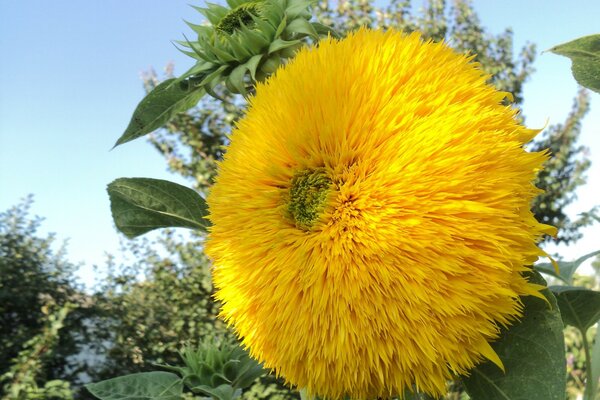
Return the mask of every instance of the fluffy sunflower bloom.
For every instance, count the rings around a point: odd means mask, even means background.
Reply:
[[[340,41],[329,39],[303,51],[264,84],[259,84],[245,117],[238,123],[208,199],[212,226],[205,250],[214,262],[213,276],[217,299],[222,302],[221,316],[233,327],[253,356],[297,387],[328,399],[392,397],[416,389],[435,396],[446,392],[446,380],[467,372],[486,358],[503,367],[489,342],[498,339],[500,328],[516,322],[524,312],[520,296],[540,296],[541,286],[529,283],[523,275],[543,252],[536,246],[541,236],[554,228],[536,222],[529,205],[539,191],[532,182],[548,155],[528,152],[522,147],[538,133],[518,124],[515,110],[501,103],[508,94],[494,90],[472,58],[456,53],[442,43],[423,42],[418,34],[361,30]]]

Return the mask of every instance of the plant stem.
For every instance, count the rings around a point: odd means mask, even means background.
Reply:
[[[586,332],[582,332],[582,343],[584,348],[585,354],[586,381],[585,387],[584,398],[586,400],[593,400],[594,398],[593,388],[594,388],[593,376],[592,372],[591,361],[590,347],[587,338]]]

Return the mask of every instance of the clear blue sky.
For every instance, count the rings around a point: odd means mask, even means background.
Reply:
[[[92,263],[102,265],[104,251],[117,252],[119,235],[113,228],[105,187],[111,180],[123,176],[143,176],[169,179],[184,183],[179,177],[168,175],[164,161],[146,141],[140,140],[109,150],[127,124],[134,108],[143,95],[140,73],[153,66],[159,73],[168,62],[175,62],[177,74],[191,66],[192,60],[178,52],[171,43],[190,31],[182,20],[199,21],[200,15],[187,4],[202,5],[190,0],[149,1],[133,0],[40,1],[0,0],[0,210],[4,210],[31,192],[35,195],[33,213],[45,217],[43,231],[56,232],[59,239],[71,238],[68,251],[70,260],[86,262],[82,272],[89,283]],[[540,51],[582,35],[600,33],[600,1],[498,1],[476,0],[475,5],[485,26],[496,34],[510,26],[515,32],[516,51],[527,41],[536,42]],[[535,65],[537,71],[526,86],[524,111],[529,127],[564,121],[578,88],[570,74],[570,61],[551,54],[538,55]],[[585,121],[582,143],[590,147],[593,166],[589,173],[590,184],[580,192],[580,201],[571,211],[584,210],[600,202],[600,94],[592,95],[592,111]],[[571,257],[599,248],[599,229],[587,231],[586,239],[564,252]],[[424,3],[415,0],[414,6],[419,7]]]

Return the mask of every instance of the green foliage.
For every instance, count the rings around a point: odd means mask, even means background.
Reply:
[[[42,391],[43,382],[48,382],[48,392],[60,392],[63,385],[60,381],[65,380],[77,383],[81,372],[87,369],[86,361],[74,359],[90,338],[84,322],[92,311],[89,297],[82,293],[73,276],[76,266],[67,261],[65,247],[54,250],[54,235],[41,236],[37,233],[42,219],[28,216],[32,201],[31,196],[21,203],[0,214],[0,374],[12,382],[27,382],[26,387]],[[37,354],[38,360],[30,354]],[[14,378],[8,378],[8,372]]]
[[[203,255],[201,241],[190,236],[184,240],[170,231],[164,231],[156,241],[138,240],[127,243],[127,253],[136,261],[126,266],[117,266],[111,261],[108,266],[109,275],[96,290],[94,298],[98,308],[98,318],[94,340],[99,353],[107,355],[104,363],[92,374],[94,381],[130,373],[150,370],[153,363],[176,364],[179,360],[178,350],[187,345],[199,345],[203,340],[214,336],[226,337],[228,333],[223,323],[215,318],[219,308],[212,298],[212,286],[207,258]]]
[[[556,299],[548,289],[542,291],[548,302],[532,296],[523,297],[524,315],[521,321],[504,330],[500,339],[491,345],[504,363],[505,372],[489,361],[479,365],[471,371],[470,376],[462,380],[472,400],[502,400],[517,399],[540,400],[563,400],[565,395],[566,377],[563,330],[563,325]],[[529,280],[541,284],[546,283],[537,272]]]
[[[585,255],[573,261],[558,261],[557,264],[560,271],[557,273],[552,263],[544,263],[536,264],[535,267],[538,271],[552,276],[559,279],[568,285],[572,285],[575,272],[583,263],[590,258],[600,254],[600,250],[590,253]]]
[[[156,371],[158,372],[149,372],[126,375],[96,383],[86,385],[86,387],[93,395],[102,400],[139,400],[143,399],[152,400],[180,400],[183,390],[183,385],[181,379],[173,373]]]
[[[303,0],[264,0],[259,2],[248,0],[227,0],[225,5],[207,3],[207,7],[194,7],[206,18],[207,23],[202,25],[188,24],[198,36],[195,41],[183,41],[178,43],[192,51],[182,51],[197,60],[196,64],[178,79],[191,78],[208,93],[218,98],[214,91],[217,86],[224,83],[229,91],[247,96],[252,89],[256,81],[261,81],[274,72],[284,59],[293,56],[294,52],[303,44],[303,39],[309,37],[318,41],[318,32],[310,21],[312,15],[309,9],[311,2]]]
[[[244,107],[240,99],[226,92],[217,90],[219,96],[226,101],[218,102],[211,98],[203,98],[198,106],[185,113],[179,114],[165,125],[166,129],[157,131],[149,135],[149,139],[159,153],[165,157],[169,170],[189,179],[194,188],[205,194],[216,176],[216,162],[221,159],[224,146],[227,142],[227,136],[231,131],[233,124],[243,115]],[[152,71],[144,76],[144,85],[147,92],[159,84],[156,74]],[[167,76],[171,77],[172,69],[170,65],[167,69]]]
[[[185,363],[185,367],[167,367],[172,370],[178,371],[192,391],[206,395],[221,400],[229,400],[230,396],[223,396],[227,394],[233,394],[249,386],[258,378],[267,372],[240,347],[236,344],[226,341],[219,344],[212,340],[206,340],[196,348],[187,347],[181,352],[181,356]]]
[[[600,330],[597,326],[593,341],[594,343],[593,349],[591,355],[591,366],[592,368],[591,379],[595,387],[590,394],[593,398],[595,394],[596,399],[597,398],[600,385]]]
[[[68,303],[58,309],[54,304],[50,303],[43,307],[42,311],[47,317],[45,324],[40,333],[35,336],[25,343],[9,370],[0,377],[0,381],[3,385],[4,400],[33,400],[38,399],[73,400],[73,395],[69,383],[62,380],[52,380],[45,382],[44,386],[40,387],[37,382],[38,376],[43,367],[44,362],[48,359],[58,342],[59,336],[59,330],[63,329],[65,318],[74,306]]]
[[[550,288],[556,297],[564,323],[575,327],[584,333],[600,319],[600,292],[579,287],[561,286],[554,286]]]
[[[186,111],[198,103],[199,99],[206,93],[200,88],[193,87],[188,81],[182,81],[175,83],[174,78],[163,82],[159,85],[140,102],[135,110],[131,120],[123,135],[116,142],[115,147],[119,145],[135,139],[161,127],[178,113]]]
[[[264,376],[247,390],[242,395],[242,399],[245,400],[265,399],[274,400],[300,400],[300,395],[298,390],[292,390],[289,386],[285,386],[282,381],[271,374]]]
[[[575,40],[554,47],[549,50],[554,53],[565,56],[571,59],[572,63],[572,69],[573,75],[579,84],[600,94],[600,34],[596,34],[579,38]]]
[[[120,178],[109,184],[107,189],[111,202],[111,209],[114,221],[118,229],[130,238],[141,235],[153,229],[169,227],[185,227],[193,229],[205,230],[209,223],[205,217],[207,213],[207,206],[203,198],[194,191],[186,187],[164,180],[145,178]]]
[[[598,394],[598,376],[600,376],[600,350],[597,325],[589,328],[584,335],[581,330],[572,325],[568,325],[565,330],[565,339],[567,359],[567,371],[568,375],[567,388],[568,399],[581,399],[581,394],[584,392],[587,399],[595,399],[594,393]],[[596,276],[574,274],[572,285],[577,285],[580,289],[584,288],[590,291],[600,289],[600,279]],[[595,312],[593,302],[591,309],[580,303],[573,309],[583,311],[581,316],[571,316],[570,318],[575,320],[575,325],[584,325],[576,322],[576,319],[584,320],[589,319],[589,315]],[[562,313],[575,313],[570,310],[570,306],[563,303],[563,305],[559,304]]]
[[[550,288],[556,296],[564,323],[575,327],[579,332],[581,339],[581,344],[583,359],[585,365],[583,369],[585,373],[585,399],[594,400],[598,387],[598,369],[600,369],[600,361],[596,356],[592,356],[592,347],[588,337],[588,329],[593,325],[597,323],[600,318],[600,292],[581,287],[559,286],[554,286]],[[598,351],[599,344],[596,342],[594,354]]]
[[[102,400],[135,399],[177,400],[182,399],[184,386],[191,391],[218,400],[232,400],[240,396],[243,389],[251,385],[256,379],[265,374],[265,370],[242,349],[236,344],[226,341],[219,344],[212,340],[206,340],[195,348],[187,346],[180,354],[184,363],[184,367],[165,365],[156,365],[178,373],[156,372],[137,373],[86,385],[86,387],[93,395]]]
[[[188,24],[199,37],[194,41],[182,41],[178,43],[192,51],[182,51],[197,60],[196,64],[179,78],[165,81],[153,88],[137,106],[130,122],[124,133],[116,142],[115,147],[158,129],[179,113],[192,108],[207,92],[217,99],[221,97],[214,91],[218,85],[225,84],[230,92],[248,95],[256,81],[261,81],[275,71],[284,59],[292,57],[297,49],[303,44],[302,39],[309,37],[316,41],[320,35],[328,32],[322,25],[309,22],[311,15],[309,11],[310,2],[302,0],[268,0],[257,3],[246,0],[228,0],[229,8],[216,4],[208,4],[206,8],[196,7],[209,21],[211,25],[202,25]]]
[[[586,155],[586,148],[577,144],[581,129],[581,122],[583,118],[589,111],[589,94],[584,91],[580,91],[564,124],[553,125],[544,130],[543,134],[531,144],[531,151],[540,151],[549,150],[551,157],[545,164],[545,168],[538,173],[536,185],[545,192],[537,196],[533,203],[532,208],[538,221],[557,227],[559,232],[555,242],[572,243],[581,237],[580,228],[591,224],[597,216],[597,210],[592,210],[573,221],[566,215],[566,207],[576,200],[575,190],[585,183],[585,171],[590,167],[590,161]]]

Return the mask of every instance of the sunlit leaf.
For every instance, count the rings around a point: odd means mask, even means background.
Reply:
[[[135,110],[128,126],[123,134],[116,142],[115,147],[135,139],[153,131],[161,127],[179,112],[184,112],[196,105],[201,98],[205,93],[202,88],[192,86],[188,81],[175,82],[175,79],[167,79],[154,88],[138,105]]]
[[[206,230],[209,223],[205,217],[207,213],[207,207],[204,199],[196,192],[184,186],[164,180],[145,178],[120,178],[109,184],[107,189],[110,198],[112,215],[118,229],[127,236],[131,238],[135,237],[157,228],[174,227],[182,227],[201,230]]]
[[[167,372],[146,372],[127,375],[95,383],[88,384],[85,386],[90,393],[101,400],[179,400],[182,398],[183,384],[177,375]]]
[[[600,33],[594,35],[586,36],[554,47],[549,50],[554,53],[565,56],[571,59],[572,63],[572,69],[573,75],[579,84],[596,92],[600,93]]]

